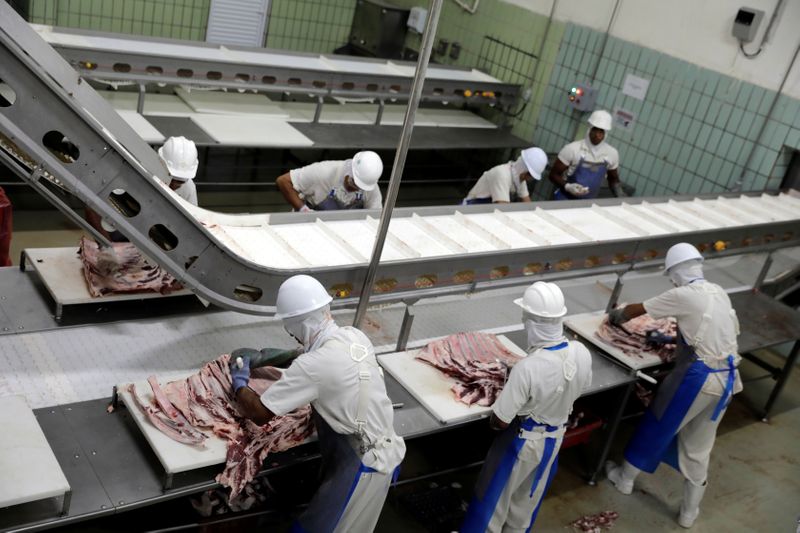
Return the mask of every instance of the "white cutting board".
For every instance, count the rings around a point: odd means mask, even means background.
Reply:
[[[606,313],[600,312],[594,312],[569,316],[564,319],[565,325],[584,339],[614,358],[631,369],[638,370],[657,366],[662,364],[661,358],[652,353],[642,353],[640,357],[629,355],[618,348],[602,340],[595,335],[595,332],[604,318]]]
[[[253,114],[270,115],[280,119],[288,119],[290,115],[281,109],[280,105],[272,102],[262,94],[230,92],[188,91],[180,87],[175,89],[176,94],[197,113],[246,115]]]
[[[146,292],[127,294],[108,294],[104,296],[94,297],[89,293],[83,271],[83,264],[79,256],[77,247],[64,247],[62,248],[25,248],[24,252],[28,259],[26,263],[35,269],[56,302],[65,305],[91,303],[101,301],[108,302],[113,301],[136,300],[182,296],[193,294],[187,289],[174,291],[166,295],[156,292]]]
[[[220,144],[238,146],[303,147],[313,146],[313,142],[284,120],[277,119],[269,115],[218,115],[193,113],[190,117],[192,121]]]
[[[390,374],[439,421],[446,424],[451,423],[463,422],[488,416],[491,410],[490,406],[467,405],[456,400],[451,388],[455,383],[455,379],[447,375],[427,364],[415,359],[416,355],[420,352],[422,348],[403,352],[390,353],[377,356],[380,365]],[[498,339],[513,353],[521,357],[527,356],[525,352],[504,336],[498,335]]]
[[[134,403],[128,390],[128,385],[118,385],[118,394],[159,459],[167,474],[172,474],[223,463],[225,462],[227,449],[227,441],[215,436],[209,431],[204,433],[210,437],[205,442],[205,449],[181,443],[173,440],[161,432],[147,420],[145,416]],[[134,383],[138,397],[145,404],[149,404],[153,398],[152,389],[146,381]]]
[[[33,412],[24,397],[19,395],[0,398],[0,472],[0,508],[63,495],[70,490],[70,486]]]

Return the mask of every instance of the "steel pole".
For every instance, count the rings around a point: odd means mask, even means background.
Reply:
[[[394,206],[396,201],[402,174],[413,129],[414,121],[425,79],[428,64],[434,41],[438,22],[443,0],[431,0],[422,41],[422,47],[417,64],[410,97],[406,111],[400,141],[396,152],[389,185],[371,258],[357,308],[354,320],[354,326],[358,328],[366,312],[377,272]]]

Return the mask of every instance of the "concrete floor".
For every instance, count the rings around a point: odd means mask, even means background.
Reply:
[[[794,372],[774,408],[768,424],[757,419],[751,405],[763,406],[774,382],[770,379],[748,382],[764,373],[746,360],[741,368],[746,390],[736,397],[720,426],[709,475],[709,485],[699,518],[692,532],[794,532],[798,527],[800,511],[800,372]],[[593,487],[586,484],[580,474],[580,454],[569,449],[562,456],[561,466],[541,509],[535,530],[540,531],[570,531],[569,523],[585,514],[591,514],[613,509],[621,515],[613,530],[619,532],[683,531],[675,520],[681,496],[682,482],[680,475],[667,466],[660,467],[655,474],[640,476],[633,495],[621,496],[605,479]],[[26,247],[76,246],[82,232],[56,212],[16,212],[12,243],[12,259],[17,263],[20,250]],[[432,530],[408,515],[394,493],[390,495],[377,530],[383,532],[407,532]],[[442,485],[459,483],[458,493],[465,501],[479,469],[475,468],[463,472],[422,481],[403,490],[424,490],[433,482]],[[623,422],[611,457],[618,460],[628,436],[635,426],[635,419]],[[781,365],[778,355],[765,353]]]

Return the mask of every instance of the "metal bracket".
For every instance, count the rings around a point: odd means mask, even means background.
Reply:
[[[754,283],[753,290],[759,291],[771,267],[773,262],[773,258],[772,251],[770,251],[767,256],[761,270],[758,275]]]
[[[414,300],[410,302],[405,302],[406,306],[397,342],[395,351],[400,352],[405,351],[415,316],[415,310],[412,306],[419,300]]]
[[[616,307],[620,295],[624,284],[623,280],[623,276],[628,272],[617,273],[617,280],[611,294],[607,305],[605,310],[606,314],[607,314]]]

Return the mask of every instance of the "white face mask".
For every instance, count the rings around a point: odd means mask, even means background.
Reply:
[[[702,262],[698,260],[691,260],[674,266],[668,270],[668,274],[673,284],[677,287],[685,286],[694,281],[700,280],[704,280],[704,277],[702,267]]]
[[[563,330],[563,323],[562,319],[546,319],[523,313],[523,321],[527,335],[528,345],[529,350],[535,347],[557,343],[564,339]]]
[[[320,333],[330,326],[335,324],[331,316],[329,307],[327,305],[320,309],[304,315],[283,320],[284,327],[288,334],[294,338],[308,350],[319,337]]]

